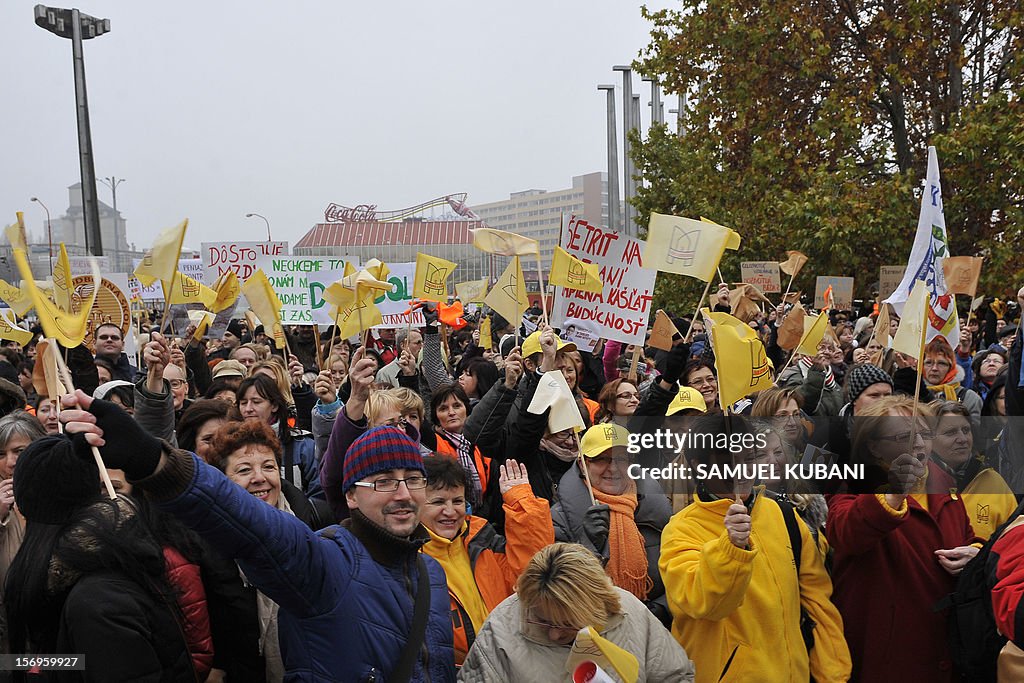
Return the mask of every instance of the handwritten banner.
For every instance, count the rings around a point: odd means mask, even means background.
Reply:
[[[765,261],[763,262],[741,262],[741,282],[753,285],[764,293],[782,293],[779,263],[775,261]]]
[[[561,246],[572,255],[585,262],[594,263],[600,266],[600,277],[604,286],[601,292],[587,292],[558,287],[555,295],[552,312],[552,324],[561,330],[564,339],[573,341],[582,348],[592,349],[598,337],[628,343],[644,342],[657,271],[642,268],[641,254],[644,246],[642,241],[617,232],[601,228],[575,216],[571,216],[563,225],[560,242]]]
[[[828,287],[832,285],[832,294],[835,304],[835,310],[852,310],[854,278],[850,277],[830,276],[817,276],[816,281],[814,306],[819,309],[825,306],[824,293]]]
[[[282,257],[288,255],[288,241],[263,242],[249,241],[247,242],[205,242],[201,244],[201,257],[204,269],[206,270],[208,282],[215,282],[218,277],[228,271],[234,271],[241,283],[245,281],[258,269],[257,262],[260,257]]]
[[[884,265],[880,267],[879,292],[879,299],[884,301],[886,299],[896,291],[902,281],[906,266],[902,265],[888,266]]]

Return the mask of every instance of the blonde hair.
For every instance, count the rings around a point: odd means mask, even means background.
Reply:
[[[259,344],[250,342],[235,347],[229,354],[229,358],[234,359],[237,351],[241,349],[246,349],[251,350],[254,354],[257,362],[267,360],[270,354],[269,347],[263,344]]]
[[[403,407],[401,401],[394,395],[388,391],[379,390],[371,392],[367,399],[365,406],[365,413],[370,427],[381,426],[379,420],[384,412],[388,409],[401,413]]]
[[[892,395],[873,402],[854,415],[851,439],[851,453],[860,457],[870,453],[869,442],[878,432],[887,419],[894,417],[903,417],[910,418],[914,413],[914,402],[912,397],[901,395]],[[927,404],[919,402],[917,408],[918,417],[930,425],[935,413],[933,408]]]
[[[287,402],[289,406],[296,405],[290,389],[290,380],[285,362],[278,356],[272,355],[265,359],[258,361],[251,366],[249,375],[252,376],[262,369],[267,369],[271,371],[277,385]]]
[[[536,553],[517,580],[516,590],[526,619],[528,610],[542,609],[547,618],[561,624],[584,625],[602,629],[607,623],[609,618],[621,610],[619,594],[595,555],[580,544],[568,543],[553,543]]]
[[[425,407],[421,396],[410,388],[406,387],[399,387],[388,390],[389,392],[396,397],[402,406],[401,410],[403,414],[411,412],[416,412],[422,424],[425,417]]]

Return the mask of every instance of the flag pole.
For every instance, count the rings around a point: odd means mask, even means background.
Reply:
[[[584,475],[584,479],[591,501],[592,505],[596,505],[597,503],[594,493],[589,473],[582,450],[580,440],[575,428],[573,428],[573,437],[578,455],[578,465]]]
[[[103,484],[110,499],[116,501],[117,495],[114,489],[108,472],[101,455],[97,446],[92,445],[91,450],[98,469]],[[66,390],[72,395],[75,389],[70,372],[60,353],[54,353]],[[57,396],[58,410],[60,406],[60,397]],[[57,343],[55,339],[51,339],[50,342],[55,345]]]
[[[546,290],[543,279],[541,261],[538,246],[538,250],[535,252],[536,262],[538,269],[538,280],[544,323],[550,325],[548,314],[546,299]]]
[[[322,353],[322,346],[318,324],[313,323],[316,351],[318,367],[322,370],[324,369],[324,359]]]
[[[713,280],[712,277],[707,283],[695,309],[685,341],[688,343],[692,340],[694,328],[693,324],[696,320],[700,312],[701,305],[708,294]]]
[[[170,291],[164,291],[165,301],[164,310],[160,326],[160,332],[163,333],[167,325],[169,314],[171,293],[173,292],[174,281],[178,271],[176,269],[170,281]]]
[[[340,309],[335,306],[335,314],[330,345],[328,350],[327,361],[329,362],[332,355],[335,344],[335,342],[338,332],[338,319],[340,315]]]
[[[781,301],[782,304],[785,304],[789,293],[790,293],[791,287],[795,278],[796,270],[794,272],[791,276],[788,284],[784,294]]]
[[[910,443],[912,449],[917,433],[917,420],[920,397],[920,391],[923,368],[923,361],[925,341],[927,333],[928,317],[928,312],[930,308],[930,295],[926,292],[923,313],[921,324],[922,329],[919,341],[917,359],[914,398],[912,409],[912,421]]]

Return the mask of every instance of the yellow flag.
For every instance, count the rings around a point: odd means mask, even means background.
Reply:
[[[276,347],[282,350],[285,346],[285,335],[280,319],[281,303],[262,269],[258,269],[242,284],[241,289],[253,311],[263,324],[267,335],[274,337]]]
[[[16,212],[17,222],[10,225],[5,228],[5,233],[13,249],[21,249],[27,251],[27,246],[23,216],[23,212]]]
[[[885,350],[889,347],[890,339],[889,335],[891,326],[890,305],[884,302],[879,305],[879,314],[875,324],[872,336]]]
[[[739,234],[734,231],[703,216],[700,216],[700,222],[709,223],[724,228],[729,229],[731,234],[727,237],[725,248],[731,250],[738,250],[741,243],[741,238]]]
[[[564,376],[558,369],[546,373],[540,378],[534,395],[527,409],[530,413],[541,415],[550,408],[548,416],[548,429],[549,433],[556,433],[570,428],[579,431],[586,428],[580,411]]]
[[[54,301],[64,312],[72,312],[73,277],[65,244],[61,242],[59,256],[53,271],[53,289]]]
[[[818,347],[822,342],[829,328],[829,316],[825,313],[821,313],[813,317],[807,316],[803,318],[804,332],[798,345],[795,352],[810,356],[814,356],[818,354]]]
[[[537,241],[514,233],[488,228],[470,229],[473,239],[473,246],[482,251],[489,253],[507,256],[514,256],[531,255],[539,253],[539,245]]]
[[[13,255],[32,300],[46,337],[54,338],[65,347],[72,348],[81,344],[88,331],[90,314],[100,287],[101,277],[97,266],[93,261],[93,286],[88,288],[89,294],[88,298],[81,302],[78,312],[65,312],[48,299],[38,288],[33,277],[26,253],[23,249],[13,249]]]
[[[600,279],[599,268],[598,264],[588,264],[573,256],[561,247],[555,246],[548,283],[582,291],[599,292],[603,291],[603,285]]]
[[[0,280],[0,299],[9,305],[16,315],[23,316],[33,308],[33,301],[26,287],[17,287],[1,279]]]
[[[490,317],[484,317],[479,329],[479,346],[486,350],[491,350],[492,346],[491,319]]]
[[[710,282],[714,277],[725,248],[735,248],[739,246],[739,235],[729,228],[710,222],[660,214],[651,212],[648,235],[643,254],[643,267],[680,274]]]
[[[729,406],[752,393],[769,388],[773,385],[764,346],[754,331],[748,325],[728,314],[701,309],[706,322],[710,322],[711,342],[714,350],[719,388],[719,406]]]
[[[666,351],[670,351],[673,346],[673,336],[679,333],[677,329],[668,316],[663,310],[659,309],[656,312],[655,320],[648,345],[652,347]]]
[[[456,292],[459,299],[464,303],[483,302],[487,292],[487,278],[469,281],[456,284]]]
[[[504,271],[485,299],[485,303],[513,325],[518,326],[523,314],[529,306],[525,283],[519,257],[514,257]]]
[[[214,312],[203,310],[196,309],[187,311],[189,321],[197,327],[191,338],[198,342],[208,331],[216,316]]]
[[[375,279],[379,281],[386,281],[390,274],[390,270],[386,264],[382,263],[379,259],[374,258],[367,261],[363,266],[362,270],[366,271]],[[346,277],[350,274],[349,269],[350,264],[346,264],[345,273]],[[350,269],[355,272],[354,266]]]
[[[587,661],[592,662],[605,671],[611,670],[625,683],[637,683],[639,676],[639,662],[637,657],[614,643],[598,634],[596,629],[588,626],[580,630],[572,647],[566,665],[566,670],[571,673],[581,664]]]
[[[209,309],[213,308],[218,296],[217,292],[194,279],[178,271],[170,284],[170,288],[165,291],[165,298],[169,304],[187,304],[198,303]]]
[[[949,257],[942,259],[942,266],[949,294],[965,294],[973,298],[975,296],[979,278],[984,259],[981,257],[960,256],[956,257]]]
[[[448,288],[447,281],[456,267],[456,263],[421,252],[417,254],[416,266],[414,279],[413,296],[422,299],[441,302],[447,300]]]
[[[930,296],[928,291],[928,287],[923,280],[917,280],[914,285],[912,290],[904,305],[903,313],[896,334],[893,338],[891,348],[916,359],[920,359],[925,337]]]
[[[37,358],[33,370],[33,385],[39,395],[44,396],[52,400],[57,400],[68,392],[61,379],[58,367],[57,355],[60,351],[58,347],[49,340],[41,340],[36,347]]]
[[[779,263],[780,270],[785,273],[794,277],[808,261],[808,257],[800,251],[792,250],[787,250],[787,260]]]
[[[340,338],[348,338],[359,334],[364,330],[383,323],[382,315],[379,309],[374,303],[374,294],[370,293],[361,300],[342,308],[332,307],[331,313],[338,325]]]
[[[0,339],[14,341],[21,346],[26,345],[33,337],[33,333],[18,326],[16,322],[10,314],[9,310],[0,309]]]
[[[173,279],[178,267],[182,243],[188,226],[188,219],[184,219],[179,225],[164,230],[158,235],[151,249],[146,252],[141,262],[133,273],[144,286],[150,286],[157,280],[164,282],[169,282]]]
[[[799,345],[803,338],[805,330],[804,321],[806,318],[806,312],[801,304],[796,303],[792,309],[786,315],[782,323],[778,328],[778,345],[782,348],[788,351],[792,351]]]
[[[237,276],[234,271],[229,270],[221,275],[214,284],[213,288],[216,294],[215,300],[213,304],[210,308],[214,313],[218,313],[235,304],[240,296],[241,290]]]

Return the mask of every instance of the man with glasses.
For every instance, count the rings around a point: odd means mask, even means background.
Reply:
[[[139,370],[129,362],[128,356],[124,352],[124,339],[120,327],[111,323],[102,323],[95,329],[94,336],[95,358],[105,358],[113,367],[111,374],[111,379],[131,382],[135,382]]]
[[[344,484],[351,519],[315,533],[295,516],[266,505],[190,452],[172,449],[142,430],[128,415],[111,403],[92,399],[79,390],[75,396],[81,408],[63,411],[67,433],[88,435],[74,438],[81,457],[92,457],[88,444],[101,446],[108,467],[124,470],[127,478],[158,504],[236,561],[250,583],[279,606],[278,629],[286,680],[378,681],[395,680],[454,682],[455,676],[447,584],[444,572],[436,560],[418,552],[429,536],[420,523],[427,482],[419,449],[407,435],[393,427],[375,427],[356,440],[345,453]]]

